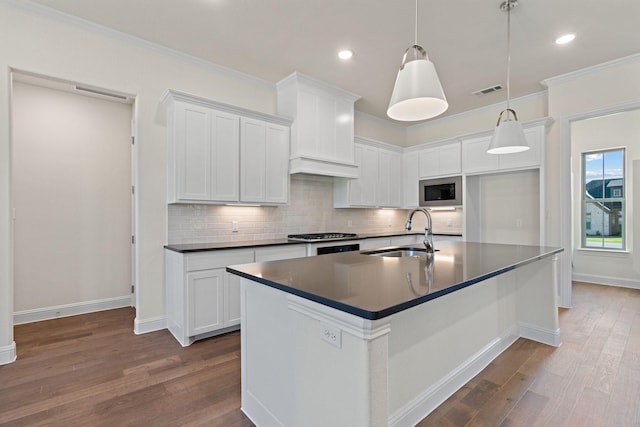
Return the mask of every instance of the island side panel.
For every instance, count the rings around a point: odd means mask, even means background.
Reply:
[[[389,399],[390,425],[412,425],[418,422],[483,369],[498,355],[518,338],[518,322],[516,310],[517,288],[513,272],[508,272],[392,316],[389,340]]]
[[[242,409],[255,424],[262,426],[325,426],[329,425],[370,426],[386,426],[388,418],[387,405],[387,392],[388,328],[381,328],[373,334],[365,332],[375,323],[283,292],[243,278],[242,283]],[[339,335],[336,343],[332,344],[321,338],[327,327]]]
[[[561,344],[561,340],[557,305],[559,276],[560,254],[552,256],[521,267],[515,270],[518,283],[518,311],[520,336],[526,338],[557,347]]]

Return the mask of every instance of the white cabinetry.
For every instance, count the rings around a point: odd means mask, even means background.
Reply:
[[[176,91],[168,90],[163,100],[167,108],[168,148],[168,170],[167,195],[169,203],[242,203],[285,204],[288,200],[289,121],[281,118],[247,110]]]
[[[254,251],[250,249],[237,249],[239,250],[194,252],[182,254],[165,249],[166,277],[166,297],[167,327],[178,341],[184,346],[190,345],[198,337],[214,335],[236,329],[240,318],[240,299],[239,278],[224,271],[227,265],[249,263],[254,261]]]
[[[459,140],[439,144],[436,146],[424,148],[419,153],[419,174],[420,178],[428,178],[442,176],[460,175],[461,171],[461,145]]]
[[[311,78],[299,73],[295,72],[277,83],[278,99],[278,113],[292,119],[290,173],[308,173],[312,174],[354,178],[359,176],[354,155],[354,104],[359,96]]]
[[[361,137],[356,137],[355,149],[356,161],[361,175],[355,179],[335,178],[334,183],[334,207],[338,208],[355,207],[402,207],[402,157],[400,148]]]
[[[543,162],[544,147],[545,139],[545,125],[537,125],[539,126],[529,127],[524,129],[524,133],[530,149],[526,151],[518,153],[501,155],[489,154],[486,152],[491,140],[492,134],[486,134],[468,137],[462,139],[462,169],[465,174],[470,174],[517,169],[540,167]]]
[[[242,117],[241,122],[241,131],[240,154],[241,163],[240,188],[240,200],[245,202],[286,204],[288,199],[288,163],[289,141],[289,128],[285,126]]]
[[[419,191],[418,187],[419,181],[419,155],[417,151],[404,151],[402,159],[402,174],[403,208],[414,208],[418,206]]]
[[[167,327],[177,340],[184,346],[188,346],[196,340],[238,329],[240,322],[240,277],[226,272],[226,267],[230,265],[304,257],[306,253],[306,244],[292,244],[291,245],[271,246],[254,249],[245,248],[241,249],[180,253],[170,250],[165,250],[166,277],[166,299]]]

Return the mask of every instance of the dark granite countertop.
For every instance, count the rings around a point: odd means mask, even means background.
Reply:
[[[477,283],[535,261],[562,252],[562,248],[532,246],[443,241],[435,246],[439,250],[429,263],[426,254],[414,257],[388,258],[363,254],[368,251],[338,253],[304,258],[239,265],[226,267],[228,272],[366,319],[380,319]]]
[[[164,246],[166,249],[181,253],[218,250],[262,247],[263,246],[273,246],[295,244],[306,244],[309,242],[298,241],[294,241],[286,239],[275,239],[271,240],[262,240],[242,241],[230,242],[208,243],[174,244],[169,244]],[[331,239],[336,241],[345,240],[354,240],[384,237],[389,237],[407,235],[420,235],[424,233],[408,233],[401,230],[396,232],[378,233],[361,233],[356,236],[342,239]],[[434,234],[437,235],[446,235],[455,236],[458,234]]]

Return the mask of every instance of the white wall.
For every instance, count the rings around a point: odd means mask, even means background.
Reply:
[[[14,221],[14,308],[16,312],[123,297],[122,301],[130,300],[131,274],[131,105],[109,101],[29,84],[14,82],[12,102],[12,173]]]
[[[167,238],[166,173],[166,118],[159,101],[164,92],[171,88],[270,114],[275,114],[275,88],[272,84],[176,53],[169,53],[165,50],[106,29],[100,29],[83,21],[53,13],[32,4],[9,0],[1,0],[0,5],[0,25],[3,35],[0,39],[0,87],[0,363],[10,362],[15,354],[13,339],[13,274],[10,187],[10,75],[9,70],[16,69],[136,95],[137,138],[136,151],[137,174],[136,219],[137,226],[136,311],[135,329],[138,333],[164,327],[164,288],[163,247]]]
[[[640,108],[622,113],[575,121],[571,125],[571,142],[573,181],[573,276],[583,280],[602,282],[612,282],[629,286],[640,287],[640,272],[634,269],[633,260],[635,252],[633,231],[635,227],[633,201],[638,196],[633,184],[633,162],[640,159]],[[627,231],[627,245],[628,253],[620,252],[604,252],[600,250],[581,250],[581,216],[582,176],[581,153],[589,151],[626,147],[625,207],[626,223],[624,227]]]
[[[614,110],[640,101],[640,54],[613,61],[583,70],[545,80],[548,87],[549,113],[556,121],[550,130],[548,137],[546,162],[547,166],[547,210],[548,214],[547,241],[549,245],[564,247],[569,254],[572,250],[571,192],[570,171],[571,146],[570,127],[571,121],[584,118],[602,110]],[[561,283],[567,284],[572,277],[571,258],[564,255],[562,262]],[[560,291],[560,305],[571,306],[570,287]],[[611,271],[613,278],[617,274]]]

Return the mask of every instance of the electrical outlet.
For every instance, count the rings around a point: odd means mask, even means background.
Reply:
[[[327,325],[323,324],[321,328],[321,338],[325,341],[338,348],[341,348],[341,330],[332,326]]]
[[[352,220],[348,220],[347,223],[347,227],[352,227]]]
[[[232,221],[232,232],[238,232],[238,221]]]

